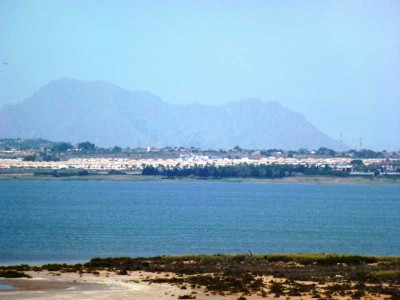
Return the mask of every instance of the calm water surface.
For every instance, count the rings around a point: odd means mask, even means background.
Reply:
[[[325,252],[394,255],[400,255],[400,186],[284,184],[207,182],[138,182],[116,181],[0,181],[0,264],[85,261],[93,257],[118,256],[149,256],[163,254],[206,253],[234,253],[251,251],[255,253],[308,252]]]
[[[14,290],[15,288],[14,286],[10,284],[2,283],[0,281],[0,291],[3,290]]]

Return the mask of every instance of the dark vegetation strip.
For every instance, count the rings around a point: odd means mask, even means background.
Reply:
[[[327,165],[321,166],[289,165],[281,164],[263,165],[265,164],[258,165],[242,163],[237,165],[229,166],[215,166],[211,165],[207,166],[199,166],[188,168],[168,168],[161,166],[157,167],[147,166],[142,170],[142,175],[147,176],[181,177],[215,178],[281,178],[301,175],[312,176],[323,176],[346,177],[350,176],[349,172],[344,169],[342,170],[336,170]],[[376,172],[376,175],[380,174],[376,166],[371,166],[369,171]]]
[[[15,269],[0,269],[0,277],[9,278],[31,278],[31,276],[17,270],[16,269],[18,268],[13,268]]]

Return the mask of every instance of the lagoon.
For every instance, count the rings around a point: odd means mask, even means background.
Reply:
[[[150,256],[168,254],[209,253],[292,253],[296,252],[365,254],[378,255],[400,255],[400,185],[307,184],[293,183],[261,183],[243,182],[237,183],[214,181],[156,181],[148,182],[114,181],[84,181],[2,180],[0,184],[0,264],[64,262],[82,262],[94,257],[123,256]]]

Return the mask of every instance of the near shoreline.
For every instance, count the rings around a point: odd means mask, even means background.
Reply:
[[[251,254],[229,255],[205,255],[163,256],[144,258],[96,258],[84,264],[69,265],[65,264],[51,264],[38,267],[25,265],[0,267],[0,283],[14,289],[0,290],[0,299],[167,299],[254,299],[277,299],[310,300],[315,298],[336,300],[353,299],[400,299],[400,257],[323,254],[261,254],[255,255]]]

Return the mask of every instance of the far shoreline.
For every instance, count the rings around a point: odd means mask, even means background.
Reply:
[[[99,181],[120,181],[143,182],[152,182],[156,181],[163,182],[218,182],[241,183],[262,183],[272,184],[276,183],[299,184],[313,184],[346,185],[400,185],[400,178],[374,177],[363,177],[359,176],[355,177],[343,177],[321,176],[294,176],[270,179],[268,178],[239,178],[235,177],[231,178],[220,178],[180,177],[176,177],[172,178],[160,176],[128,175],[98,175],[76,176],[61,177],[43,176],[38,176],[28,173],[22,174],[0,174],[0,181],[10,180],[23,181]]]

